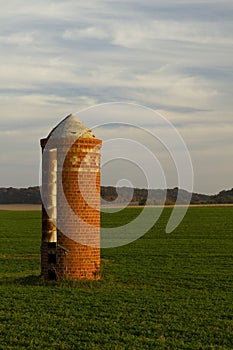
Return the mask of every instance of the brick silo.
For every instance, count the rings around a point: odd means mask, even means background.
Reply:
[[[100,278],[100,163],[100,150],[102,141],[95,138],[91,131],[73,115],[69,115],[51,131],[47,138],[40,140],[43,154],[42,159],[42,233],[41,256],[41,275],[46,279],[81,279],[92,280]]]

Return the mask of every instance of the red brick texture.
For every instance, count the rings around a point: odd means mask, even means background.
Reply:
[[[79,279],[94,280],[100,278],[100,176],[100,150],[102,141],[94,138],[79,138],[73,144],[67,153],[68,140],[64,139],[59,140],[56,145],[58,165],[57,188],[58,193],[57,202],[57,217],[63,228],[64,233],[57,229],[57,243],[50,243],[47,237],[51,224],[44,208],[42,214],[42,234],[41,257],[41,273],[44,278],[49,279],[70,279],[74,280]],[[73,217],[69,212],[65,210],[62,204],[59,200],[59,190],[62,187],[67,201],[74,214],[80,218],[79,223],[73,221]],[[91,245],[85,245],[80,243],[80,237],[83,237]],[[42,140],[41,143],[43,149],[46,142]],[[72,236],[67,235],[68,230],[72,231]],[[58,162],[64,158],[65,158],[63,165]]]

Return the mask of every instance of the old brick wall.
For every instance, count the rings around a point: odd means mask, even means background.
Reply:
[[[67,154],[62,168],[58,166],[58,170],[62,171],[62,176],[57,176],[63,183],[57,186],[63,186],[64,193],[69,204],[75,214],[81,219],[71,239],[58,230],[57,235],[57,240],[58,244],[57,251],[57,260],[56,267],[59,278],[84,279],[97,279],[101,276],[99,275],[100,263],[100,175],[100,153],[101,141],[94,138],[80,138],[72,145]],[[73,231],[72,217],[68,217],[58,202],[57,215],[66,232]],[[91,245],[82,245],[83,238]],[[58,152],[63,152],[61,148]],[[64,158],[60,155],[60,159]]]
[[[84,279],[91,280],[100,278],[100,175],[100,156],[101,140],[91,137],[87,138],[78,138],[72,145],[67,153],[67,147],[71,141],[63,139],[56,144],[58,165],[57,170],[57,189],[58,193],[57,202],[57,217],[59,223],[57,231],[57,240],[56,245],[46,242],[46,239],[42,239],[41,252],[41,274],[47,279]],[[60,200],[59,195],[61,191],[64,191],[65,197],[72,212],[64,209],[64,203]],[[46,211],[43,214],[43,231],[46,231],[50,224]],[[73,215],[80,218],[79,222],[75,221]],[[61,232],[59,226],[63,228]],[[43,232],[43,237],[47,236]]]

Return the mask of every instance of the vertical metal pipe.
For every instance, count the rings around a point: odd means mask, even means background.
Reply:
[[[45,208],[46,206],[47,217],[47,221],[46,230],[43,235],[43,241],[48,242],[57,242],[57,231],[56,227],[57,211],[57,207],[56,203],[57,193],[56,181],[57,177],[57,149],[49,149],[51,150],[44,149],[43,155],[42,174],[42,195]]]

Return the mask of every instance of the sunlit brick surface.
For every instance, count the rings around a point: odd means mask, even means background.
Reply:
[[[100,257],[100,250],[99,246],[100,242],[100,175],[99,168],[101,140],[80,138],[72,146],[66,156],[62,170],[62,174],[57,178],[62,179],[62,184],[58,183],[58,188],[62,185],[68,203],[75,213],[81,220],[80,224],[77,228],[77,239],[74,240],[70,239],[58,230],[57,237],[58,244],[57,251],[57,272],[60,277],[76,279],[99,279]],[[73,225],[72,220],[58,203],[57,210],[57,215],[60,221],[63,221],[62,227],[65,227],[65,231],[69,233],[69,226]],[[76,241],[80,235],[85,235],[88,241],[93,246],[82,245]],[[88,227],[84,224],[89,223]]]
[[[54,231],[54,224],[48,214],[48,212],[43,206],[42,215],[42,233],[41,256],[41,275],[46,279],[81,279],[92,280],[100,278],[100,172],[100,150],[102,141],[91,137],[80,137],[70,145],[70,140],[64,138],[52,140],[49,144],[49,147],[55,148],[57,153],[57,176],[56,187],[57,191],[56,210],[57,223],[56,236],[56,241],[51,240],[51,232]],[[72,211],[65,210],[63,202],[60,197],[61,190],[64,194],[67,202]],[[46,169],[42,169],[42,182],[47,181],[48,175]],[[42,150],[46,147],[47,139],[41,141]],[[74,214],[80,218],[79,223],[75,222],[74,218]],[[46,161],[41,167],[49,167]],[[50,187],[45,185],[45,190]],[[84,241],[89,244],[81,244]],[[62,227],[62,231],[58,229]]]

